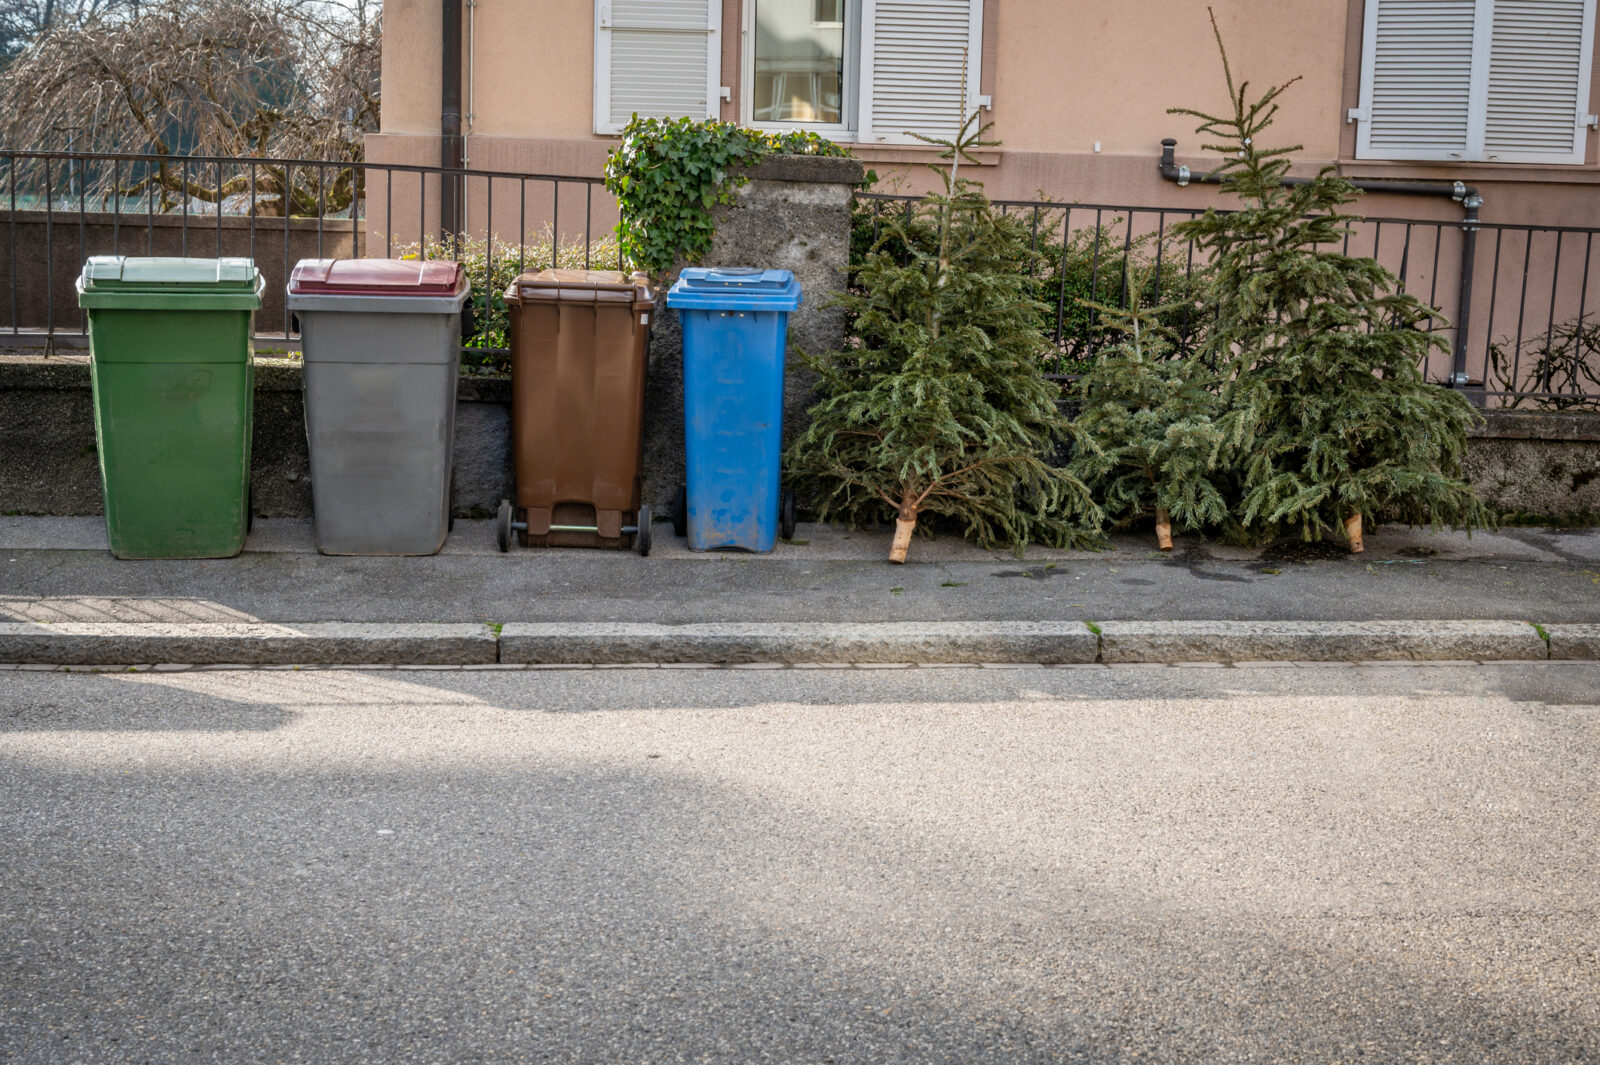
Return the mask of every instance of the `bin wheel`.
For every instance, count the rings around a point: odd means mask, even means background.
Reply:
[[[245,523],[245,531],[247,535],[253,530],[253,485],[247,485]]]
[[[651,529],[652,517],[651,507],[644,505],[638,509],[636,517],[637,531],[635,535],[634,545],[640,556],[645,558],[649,555],[652,543],[652,533]]]
[[[680,538],[687,537],[687,509],[686,486],[680,484],[675,493],[671,510],[671,518],[674,535]]]
[[[509,551],[512,532],[513,508],[510,500],[502,499],[497,512],[496,529],[497,546],[500,552],[504,553]]]
[[[455,499],[453,488],[453,472],[452,472],[447,483],[447,533],[453,532]]]
[[[782,490],[780,508],[780,530],[781,538],[785,540],[793,540],[795,531],[795,495],[793,489],[787,487]]]

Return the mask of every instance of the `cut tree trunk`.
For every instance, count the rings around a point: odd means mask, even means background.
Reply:
[[[892,563],[903,564],[906,560],[909,545],[916,526],[916,519],[907,520],[903,518],[897,518],[896,527],[889,558]]]
[[[1155,530],[1159,550],[1170,553],[1173,549],[1170,514],[1166,507],[1156,507]]]
[[[896,527],[889,557],[891,563],[904,564],[913,533],[917,523],[917,508],[909,497],[903,500],[897,516]]]
[[[1358,512],[1354,512],[1345,519],[1344,525],[1349,545],[1349,549],[1352,554],[1364,552],[1364,543],[1362,527],[1362,515]]]

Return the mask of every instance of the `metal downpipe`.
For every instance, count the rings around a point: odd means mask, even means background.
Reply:
[[[1466,369],[1467,349],[1479,214],[1483,199],[1477,188],[1457,180],[1448,185],[1441,183],[1356,180],[1346,178],[1347,183],[1365,192],[1447,198],[1462,205],[1464,216],[1460,226],[1463,233],[1463,241],[1451,373],[1447,382],[1451,387],[1467,391],[1475,403],[1483,404],[1482,383],[1472,383]],[[1175,161],[1176,138],[1164,138],[1158,168],[1162,177],[1181,186],[1192,183],[1221,184],[1222,178],[1212,172],[1196,173]],[[1306,185],[1309,179],[1285,177],[1282,184],[1293,186]]]
[[[461,171],[464,164],[464,142],[462,134],[462,15],[461,0],[442,0],[441,127],[441,166],[447,170]],[[448,173],[441,176],[440,209],[440,235],[444,240],[459,236],[464,231],[462,175]]]

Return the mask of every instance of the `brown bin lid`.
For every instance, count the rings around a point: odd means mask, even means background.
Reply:
[[[547,269],[537,272],[525,273],[517,277],[506,294],[508,300],[542,302],[564,301],[590,303],[605,302],[631,302],[635,309],[647,310],[653,307],[655,300],[645,274],[637,273],[630,276],[618,271],[571,269]]]
[[[463,268],[460,263],[444,260],[358,259],[301,260],[291,273],[290,288],[295,294],[414,296],[454,295],[459,285]]]

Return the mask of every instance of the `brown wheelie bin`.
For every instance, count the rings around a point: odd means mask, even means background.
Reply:
[[[507,290],[513,393],[513,443],[517,499],[501,501],[497,525],[499,548],[507,551],[514,532],[522,546],[634,547],[643,555],[649,553],[651,511],[640,503],[643,395],[654,297],[644,275],[605,271],[551,269],[519,276]]]

